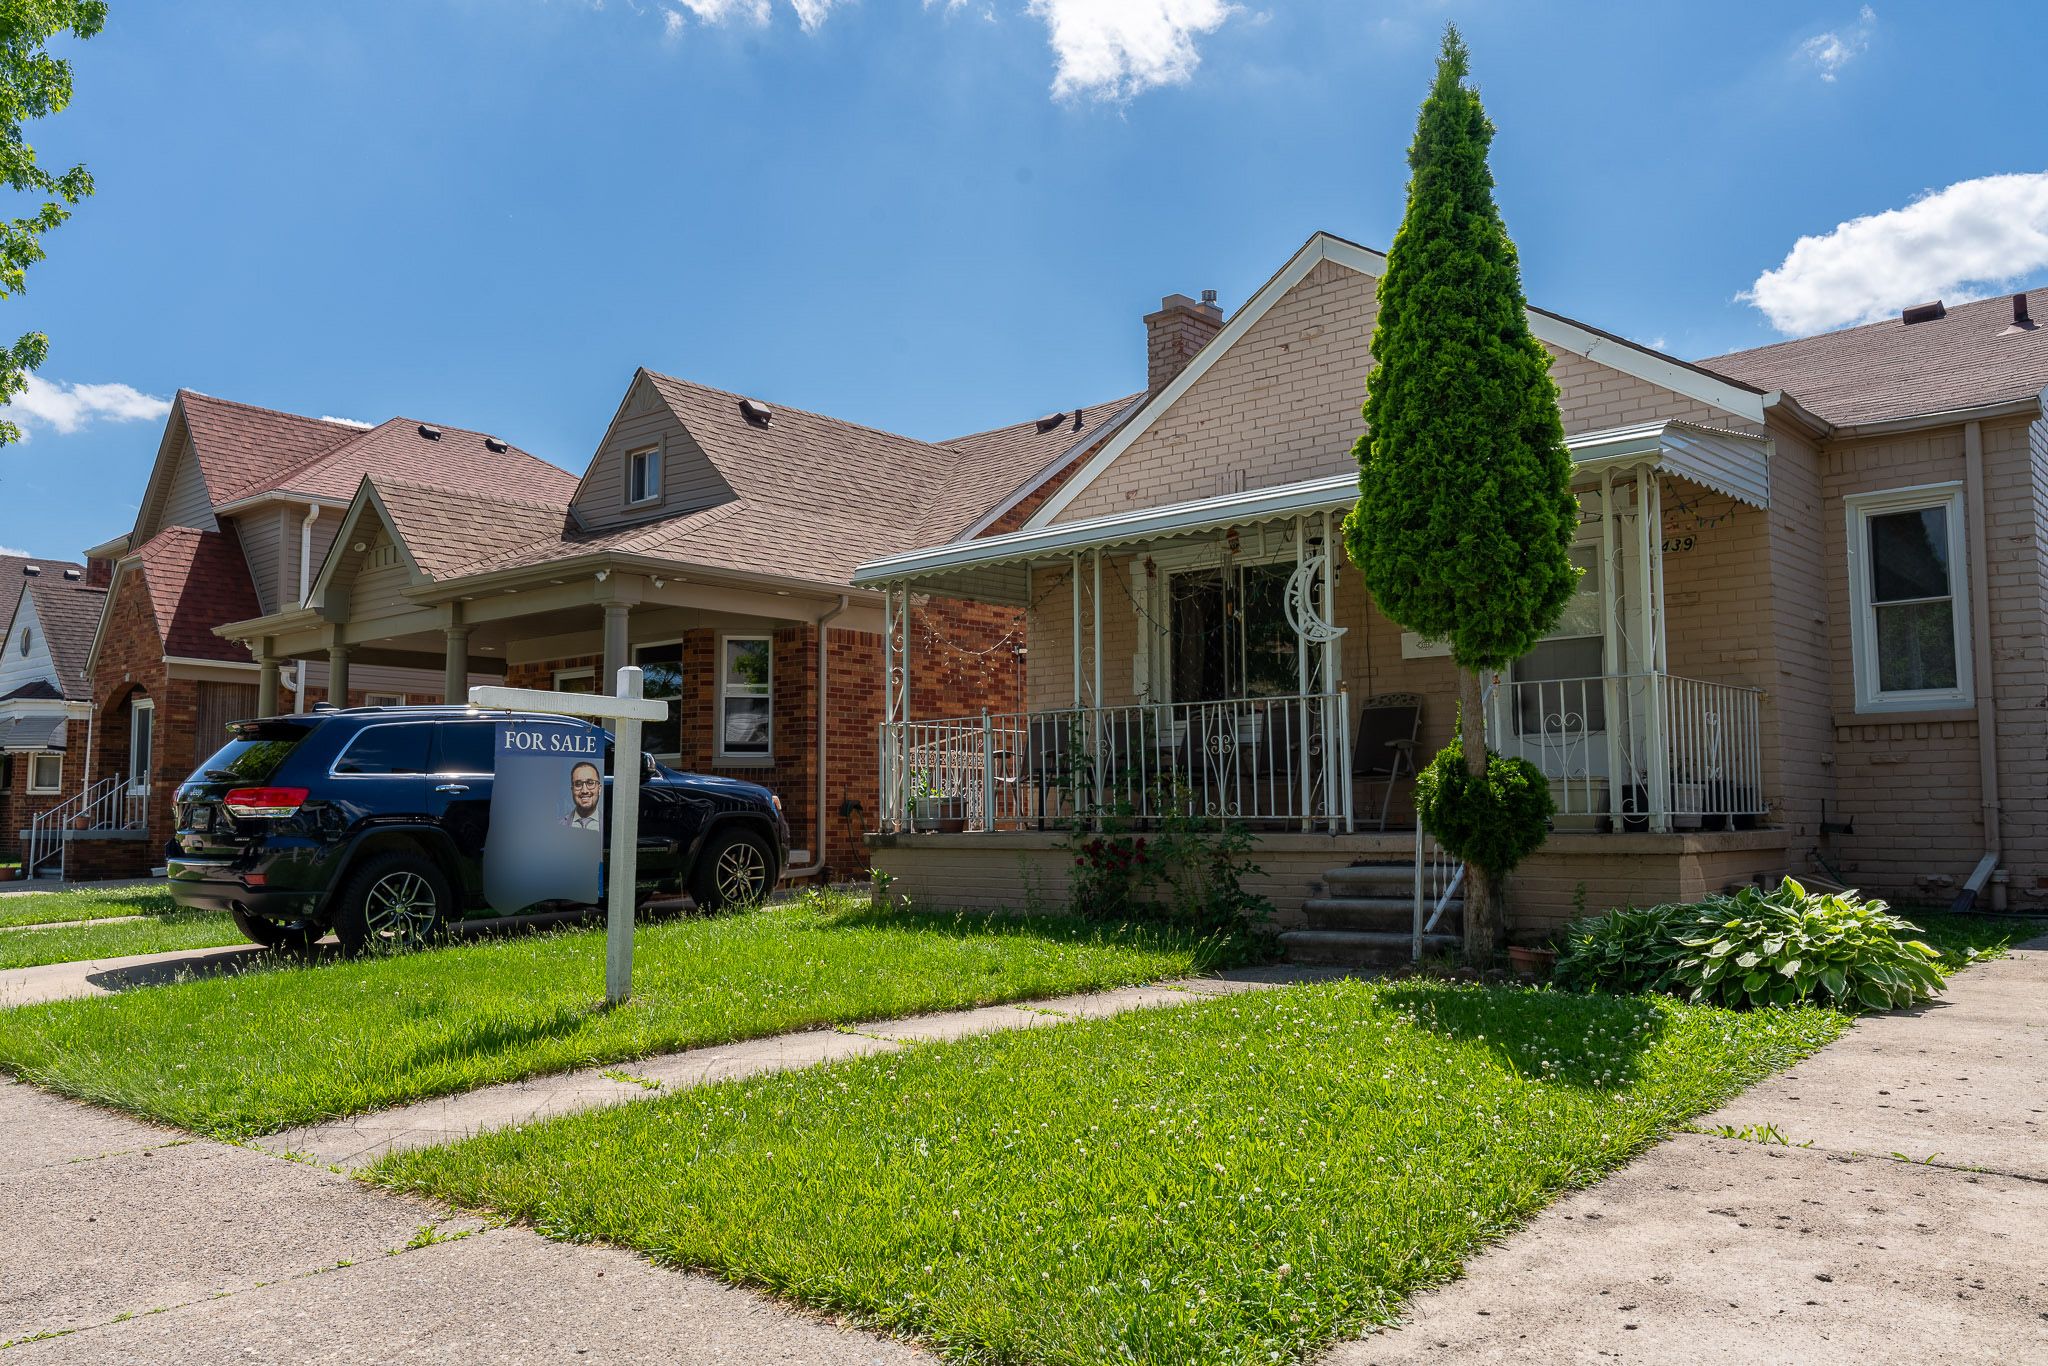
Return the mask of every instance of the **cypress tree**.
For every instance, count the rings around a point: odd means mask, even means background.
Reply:
[[[1476,958],[1490,957],[1505,932],[1502,879],[1543,838],[1542,820],[1528,831],[1533,807],[1549,816],[1548,788],[1528,765],[1493,757],[1489,768],[1479,671],[1505,668],[1555,626],[1575,591],[1577,573],[1568,556],[1578,517],[1550,357],[1529,331],[1516,251],[1493,199],[1487,154],[1494,130],[1468,77],[1468,51],[1454,27],[1447,27],[1433,87],[1422,105],[1411,150],[1407,206],[1380,282],[1365,417],[1368,431],[1359,439],[1360,499],[1344,525],[1347,551],[1382,611],[1405,628],[1448,643],[1460,672],[1460,738],[1418,786],[1419,808],[1451,797],[1468,804],[1459,821],[1424,820],[1468,865],[1466,952]],[[1450,830],[1512,826],[1468,851],[1451,846]]]

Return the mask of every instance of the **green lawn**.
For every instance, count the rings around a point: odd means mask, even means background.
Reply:
[[[1940,911],[1893,908],[1895,913],[1923,930],[1919,937],[1942,954],[1944,971],[1952,972],[1974,961],[1986,961],[2004,956],[2009,946],[2048,933],[2048,920],[2013,916],[1993,916],[1975,913],[1958,915]]]
[[[0,928],[159,913],[174,908],[169,894],[160,884],[108,890],[81,890],[62,892],[21,893],[12,891],[19,883],[0,884],[0,910]]]
[[[185,912],[170,910],[148,915],[146,919],[110,924],[93,924],[55,928],[0,928],[0,970],[168,951],[217,947],[248,942],[224,912]]]
[[[1836,1037],[1848,1018],[1813,1008],[1737,1013],[1670,1001],[1416,983],[1339,982],[952,1043],[695,1090],[387,1158],[372,1173],[380,1183],[529,1219],[553,1237],[614,1242],[922,1339],[957,1360],[1054,1363],[1291,1361],[1393,1316],[1406,1293],[1454,1274],[1463,1258],[1568,1186],[1588,1182],[1685,1120]]]
[[[1217,944],[1159,931],[1119,932],[1063,918],[1008,918],[872,911],[850,897],[815,897],[746,914],[644,925],[637,935],[633,998],[620,1010],[603,1011],[603,931],[581,930],[462,945],[386,960],[289,966],[0,1012],[0,1068],[64,1093],[219,1137],[238,1137],[539,1074],[810,1027],[1125,985],[1207,970],[1223,956]]]

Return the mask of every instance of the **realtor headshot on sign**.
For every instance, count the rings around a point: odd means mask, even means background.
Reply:
[[[570,795],[568,807],[560,819],[561,825],[581,830],[599,831],[601,827],[599,804],[602,788],[601,773],[595,764],[587,761],[575,764],[570,777]]]

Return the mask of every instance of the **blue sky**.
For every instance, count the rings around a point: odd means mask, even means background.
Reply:
[[[579,470],[638,365],[925,437],[947,436],[1123,393],[1143,384],[1142,316],[1164,293],[1215,288],[1235,308],[1317,228],[1384,246],[1402,212],[1405,150],[1445,19],[1461,24],[1494,122],[1497,190],[1535,302],[1692,358],[1841,324],[1924,297],[1979,294],[2048,277],[2048,158],[2037,120],[2013,116],[2048,20],[2022,5],[1535,3],[1518,0],[700,0],[115,0],[105,34],[75,45],[76,104],[29,133],[48,165],[84,159],[100,184],[0,319],[0,331],[47,330],[53,345],[36,393],[15,411],[30,439],[0,452],[0,546],[62,556],[127,528],[157,444],[163,400],[180,387],[311,414],[377,420],[396,413],[493,431]]]

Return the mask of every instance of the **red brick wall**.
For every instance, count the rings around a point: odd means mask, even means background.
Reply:
[[[29,828],[35,815],[58,805],[76,793],[82,785],[87,741],[87,724],[80,719],[66,722],[65,745],[60,792],[53,794],[28,794],[31,755],[24,753],[8,756],[6,781],[0,784],[0,862],[15,862],[23,859],[26,843],[20,832]]]

